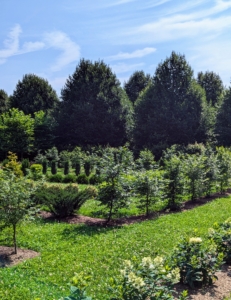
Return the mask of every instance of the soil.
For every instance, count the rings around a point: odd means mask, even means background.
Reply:
[[[225,296],[229,296],[231,292],[231,266],[223,265],[222,269],[215,275],[219,278],[214,282],[213,286],[196,289],[191,289],[186,286],[182,284],[177,284],[174,289],[176,296],[180,294],[183,290],[188,289],[189,300],[207,300],[211,299],[218,300],[224,299]],[[93,218],[85,216],[77,215],[70,216],[65,218],[59,218],[55,217],[52,213],[46,212],[41,212],[40,214],[42,218],[52,221],[53,220],[60,222],[66,222],[72,224],[77,224],[82,223],[91,226],[120,226],[127,225],[152,219],[156,218],[159,216],[166,214],[175,213],[173,212],[165,211],[161,211],[161,212],[149,215],[148,217],[144,215],[127,217],[113,220],[108,223],[107,224],[105,219]],[[0,246],[0,267],[9,267],[17,264],[23,261],[40,255],[39,253],[31,250],[19,249],[17,254],[14,254],[14,249],[11,247]],[[231,193],[230,189],[226,194],[222,194],[218,193],[210,197],[198,199],[195,201],[188,201],[184,203],[182,210],[187,210],[192,209],[198,206],[203,205],[217,198],[222,197]]]

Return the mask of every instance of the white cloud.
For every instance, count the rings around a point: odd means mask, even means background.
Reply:
[[[8,58],[12,56],[17,54],[19,47],[19,36],[22,31],[20,25],[16,24],[11,30],[8,36],[8,40],[7,38],[4,42],[5,49],[0,50],[0,63],[4,63],[6,60]]]
[[[56,32],[50,32],[45,34],[45,43],[50,47],[62,50],[62,54],[58,57],[55,63],[51,67],[51,71],[55,72],[60,70],[67,65],[80,59],[80,47],[75,43],[64,33],[59,31],[54,31]]]
[[[142,68],[143,64],[144,65],[143,63],[134,64],[128,65],[130,64],[121,63],[117,63],[119,64],[109,66],[112,68],[113,72],[118,73],[123,73],[136,70]]]
[[[2,50],[0,50],[0,64],[2,64],[6,62],[9,57],[13,56],[23,54],[39,50],[43,48],[45,46],[43,42],[25,42],[20,50],[20,46],[19,39],[21,32],[22,34],[22,30],[19,24],[16,24],[11,30],[8,36],[8,39],[5,40],[4,43],[5,48]]]
[[[156,51],[156,49],[154,48],[148,48],[148,47],[143,49],[137,50],[136,50],[130,53],[126,52],[120,52],[116,55],[108,57],[109,60],[122,60],[127,59],[140,58],[150,54]]]

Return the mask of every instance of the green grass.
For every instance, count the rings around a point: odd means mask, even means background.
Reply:
[[[18,247],[32,249],[40,252],[41,256],[27,261],[11,268],[0,269],[0,300],[33,300],[37,298],[44,300],[56,300],[69,293],[68,283],[76,272],[84,271],[86,275],[91,275],[90,283],[87,290],[88,294],[92,296],[94,300],[105,300],[110,298],[106,287],[111,277],[118,274],[123,260],[135,256],[139,258],[146,256],[152,256],[171,253],[173,248],[182,235],[195,235],[194,230],[197,229],[197,236],[205,236],[209,227],[212,227],[214,222],[221,222],[231,216],[231,197],[225,197],[213,201],[205,205],[189,211],[162,216],[156,219],[128,226],[104,228],[90,227],[83,225],[73,225],[62,223],[51,223],[38,220],[32,223],[24,223],[21,227],[18,234]],[[9,230],[6,230],[0,234],[0,245],[11,245]]]

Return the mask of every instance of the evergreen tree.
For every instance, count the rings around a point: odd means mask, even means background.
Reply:
[[[157,156],[160,155],[162,150],[174,144],[185,144],[204,141],[207,137],[206,124],[208,114],[204,90],[197,84],[193,78],[193,71],[186,61],[184,56],[176,53],[172,52],[171,56],[161,63],[157,67],[153,81],[153,84],[148,86],[141,94],[135,106],[134,144],[137,150],[147,148],[152,150]]]
[[[80,61],[73,75],[69,77],[61,93],[62,97],[62,103],[58,119],[59,121],[59,127],[57,131],[59,135],[58,139],[65,145],[69,145],[73,146],[80,145],[84,146],[89,145],[109,145],[117,146],[125,143],[129,129],[129,125],[132,119],[132,106],[116,77],[105,63],[101,61],[93,63],[84,59]]]
[[[48,81],[44,79],[33,74],[28,74],[23,77],[22,81],[18,82],[12,96],[10,98],[10,103],[11,107],[20,109],[26,114],[33,114],[38,111],[42,110],[46,112],[51,110],[55,108],[59,101],[56,93],[48,82]]]
[[[145,75],[146,74],[142,71],[136,71],[130,76],[129,80],[125,83],[124,88],[129,98],[133,104],[134,104],[138,97],[141,91],[146,88],[149,83],[151,83],[151,78],[149,74]]]

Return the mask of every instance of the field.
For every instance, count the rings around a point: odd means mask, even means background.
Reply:
[[[18,234],[18,247],[30,249],[40,252],[40,256],[22,263],[11,268],[1,268],[0,273],[1,288],[0,293],[0,299],[5,300],[12,299],[16,300],[27,299],[33,300],[37,299],[46,300],[58,299],[62,296],[68,295],[70,282],[75,273],[82,273],[84,277],[89,275],[87,291],[95,300],[109,299],[109,293],[107,289],[111,277],[118,275],[123,260],[133,257],[141,258],[147,256],[154,256],[158,254],[167,254],[171,252],[182,235],[199,236],[204,237],[209,227],[213,226],[214,222],[221,222],[231,216],[231,196],[224,196],[205,205],[187,211],[161,216],[152,220],[125,226],[111,227],[88,226],[79,224],[69,224],[43,220],[39,218],[32,222],[25,222],[20,226]],[[8,228],[0,234],[0,245],[12,245]]]

